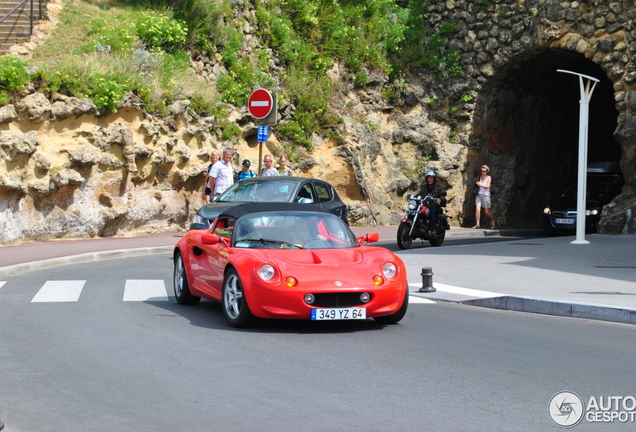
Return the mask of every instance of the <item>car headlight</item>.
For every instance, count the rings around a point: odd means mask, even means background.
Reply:
[[[408,209],[411,210],[415,210],[417,207],[417,205],[416,201],[412,200],[410,200],[408,204]]]
[[[195,224],[200,224],[207,225],[207,220],[198,214],[196,214],[193,218],[192,223]]]
[[[549,206],[548,206],[544,208],[543,213],[547,215],[551,214],[551,210]]]
[[[263,280],[267,281],[271,280],[274,276],[275,275],[275,271],[273,266],[268,264],[263,264],[265,265],[260,266],[257,272],[259,276]]]
[[[397,268],[394,263],[390,262],[387,262],[382,265],[382,271],[385,276],[385,277],[390,278],[394,277],[397,273]]]

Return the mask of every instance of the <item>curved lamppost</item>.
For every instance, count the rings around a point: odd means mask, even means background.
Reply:
[[[577,199],[576,239],[570,243],[574,244],[590,244],[585,239],[586,211],[587,154],[589,110],[589,105],[592,94],[599,79],[586,75],[566,70],[558,69],[557,72],[568,73],[579,77],[580,95],[579,134],[578,176]],[[590,88],[591,82],[595,83]]]

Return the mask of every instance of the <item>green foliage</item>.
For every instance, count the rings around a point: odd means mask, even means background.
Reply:
[[[239,106],[245,105],[249,96],[254,89],[259,88],[271,88],[273,85],[273,79],[267,74],[255,66],[248,57],[244,57],[230,67],[227,75],[221,76],[218,81],[217,85],[222,95],[223,100],[229,103]]]
[[[176,50],[184,46],[188,30],[185,23],[175,19],[164,13],[147,12],[140,15],[135,22],[135,27],[139,37],[148,47],[162,48],[168,51]]]
[[[104,53],[115,52],[125,52],[131,50],[137,40],[137,36],[133,28],[113,25],[113,23],[105,18],[99,18],[90,23],[90,29],[88,32],[89,39],[85,43],[81,44],[78,51],[82,53],[93,52],[95,51]]]
[[[101,73],[92,73],[82,68],[75,64],[71,64],[56,71],[49,71],[42,68],[39,72],[39,77],[42,81],[42,86],[45,90],[69,95],[73,95],[80,98],[91,98],[98,109],[104,109],[112,112],[116,112],[116,105],[131,87],[131,79],[125,75],[114,73],[103,74]]]
[[[295,108],[293,119],[278,127],[289,145],[300,145],[311,148],[311,134],[333,135],[332,128],[343,120],[328,111],[334,105],[331,82],[325,74],[334,64],[345,65],[357,86],[369,84],[368,71],[390,73],[393,81],[381,90],[388,101],[397,102],[404,87],[403,75],[418,68],[429,68],[443,79],[462,74],[459,54],[448,48],[448,41],[455,28],[455,23],[441,23],[435,32],[425,26],[425,3],[420,0],[252,0],[257,22],[249,22],[268,49],[245,50],[243,32],[247,18],[235,10],[236,0],[121,0],[107,5],[75,0],[66,5],[60,17],[66,39],[81,42],[69,50],[67,46],[48,42],[34,53],[35,64],[43,66],[38,76],[45,89],[54,89],[66,94],[93,98],[101,109],[115,110],[117,98],[131,90],[145,101],[147,110],[162,113],[168,104],[177,99],[190,98],[192,110],[222,118],[226,109],[220,101],[242,106],[255,88],[262,87],[278,92],[279,100]],[[188,88],[195,81],[184,49],[198,53],[205,52],[221,59],[228,72],[217,81],[218,95],[203,91],[204,84]],[[273,57],[284,64],[282,71],[270,69]],[[83,54],[85,61],[66,57],[74,50]],[[224,136],[236,136],[232,127],[224,126]],[[275,82],[272,73],[281,74]],[[0,102],[7,97],[0,93]],[[5,90],[0,81],[0,92]]]
[[[225,49],[221,53],[224,63],[226,67],[231,67],[237,62],[243,39],[243,35],[233,28],[231,26],[228,31],[229,35],[229,40],[225,45]]]
[[[456,29],[456,24],[447,22],[441,23],[437,31],[431,32],[425,24],[425,3],[417,0],[410,0],[405,2],[406,28],[403,41],[399,51],[395,51],[393,57],[394,61],[393,65],[394,75],[401,75],[410,70],[424,67],[435,71],[439,79],[445,79],[463,74],[461,66],[459,53],[447,47],[449,37]]]
[[[226,120],[222,120],[219,124],[219,127],[223,129],[221,136],[222,140],[230,140],[233,138],[241,135],[241,130],[237,125]]]
[[[178,99],[195,98],[196,102],[191,105],[195,111],[204,113],[213,109],[202,101],[218,100],[215,89],[194,73],[190,66],[190,58],[186,52],[178,48],[183,46],[188,28],[182,21],[171,17],[169,12],[156,12],[154,8],[166,9],[165,3],[146,4],[155,0],[126,0],[135,6],[131,9],[113,6],[106,12],[86,2],[78,1],[68,4],[60,15],[60,31],[65,37],[51,38],[34,52],[32,62],[40,68],[36,78],[42,89],[74,96],[91,98],[100,109],[114,111],[122,96],[131,91],[144,100],[146,111],[167,114],[167,105]],[[82,41],[77,46],[69,48],[69,41]]]
[[[223,46],[226,40],[228,31],[231,27],[225,26],[222,19],[231,17],[232,10],[231,3],[227,0],[171,0],[167,2],[169,8],[174,11],[174,18],[187,23],[188,32],[186,44],[200,51],[212,53],[216,50],[216,45]]]
[[[0,58],[0,90],[9,91],[20,91],[31,79],[26,69],[27,63],[18,57],[11,55],[6,55],[1,57]]]
[[[356,84],[361,85],[361,86],[365,85],[369,82],[369,78],[368,74],[364,71],[361,71],[356,74],[355,80]]]

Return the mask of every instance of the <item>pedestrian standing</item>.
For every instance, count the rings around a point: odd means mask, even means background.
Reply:
[[[476,196],[476,205],[475,209],[476,225],[472,228],[480,228],[481,212],[482,206],[485,214],[489,217],[491,229],[495,229],[495,220],[491,210],[491,189],[492,179],[489,173],[489,168],[487,165],[483,165],[480,170],[480,176],[476,182],[476,184],[479,188],[478,194]]]
[[[210,202],[211,190],[209,186],[209,174],[211,169],[214,164],[220,160],[220,153],[216,150],[212,150],[210,158],[210,163],[207,168],[204,183],[204,191],[202,197],[206,204]]]
[[[256,177],[256,173],[250,169],[251,164],[250,160],[246,159],[242,161],[242,168],[237,174],[235,178],[237,182],[238,181],[247,178]]]
[[[279,159],[279,165],[278,169],[280,177],[281,176],[293,176],[292,170],[288,167],[287,166],[287,158],[283,155],[281,155]]]
[[[273,158],[271,154],[266,154],[263,160],[265,167],[261,170],[260,175],[261,176],[265,177],[270,176],[279,176],[279,172],[278,171],[273,165]]]
[[[209,178],[210,176],[209,186],[214,196],[218,196],[231,186],[234,182],[233,170],[230,164],[233,154],[233,149],[229,148],[225,148],[223,151],[223,155],[222,159],[213,165],[210,171]]]

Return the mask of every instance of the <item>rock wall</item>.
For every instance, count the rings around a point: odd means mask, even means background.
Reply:
[[[427,169],[436,169],[441,184],[449,191],[448,210],[455,225],[472,222],[472,197],[469,192],[477,167],[486,162],[498,178],[495,211],[498,223],[515,223],[515,208],[531,195],[534,164],[523,162],[541,153],[532,150],[543,137],[531,138],[531,127],[520,128],[523,117],[506,119],[502,112],[523,111],[524,104],[545,107],[552,103],[518,92],[517,68],[546,50],[573,53],[600,67],[611,82],[617,116],[614,136],[621,146],[620,161],[627,180],[624,193],[606,208],[601,228],[607,232],[636,233],[634,217],[636,182],[634,161],[636,150],[633,91],[636,72],[631,53],[636,49],[635,1],[612,2],[596,1],[574,2],[527,0],[491,0],[487,2],[450,0],[430,3],[426,19],[433,28],[443,22],[456,21],[458,28],[449,45],[460,52],[464,75],[442,81],[424,71],[406,79],[398,102],[391,104],[381,95],[388,84],[387,77],[368,70],[370,82],[362,88],[345,79],[345,70],[336,63],[328,73],[338,90],[336,110],[344,121],[337,131],[341,138],[337,143],[314,135],[312,154],[301,154],[292,167],[300,175],[330,180],[349,207],[352,224],[395,224],[402,216],[406,193],[418,190]],[[101,114],[90,101],[40,93],[28,88],[19,104],[0,107],[0,239],[3,243],[45,238],[98,236],[182,229],[200,206],[204,175],[211,150],[231,146],[236,150],[234,165],[246,157],[256,162],[261,154],[255,139],[256,129],[245,107],[236,107],[226,118],[241,127],[241,137],[223,142],[216,126],[218,118],[196,116],[184,101],[171,105],[171,121],[146,114],[140,101],[130,94],[121,104],[118,114]],[[245,21],[245,52],[260,46],[256,30],[258,25],[247,1],[236,7],[236,18]],[[192,65],[213,83],[224,70],[214,58],[198,58]],[[284,150],[274,135],[262,151],[280,155]],[[280,106],[281,122],[293,114],[294,106]],[[532,125],[546,121],[537,117]],[[495,104],[499,114],[492,116]]]

